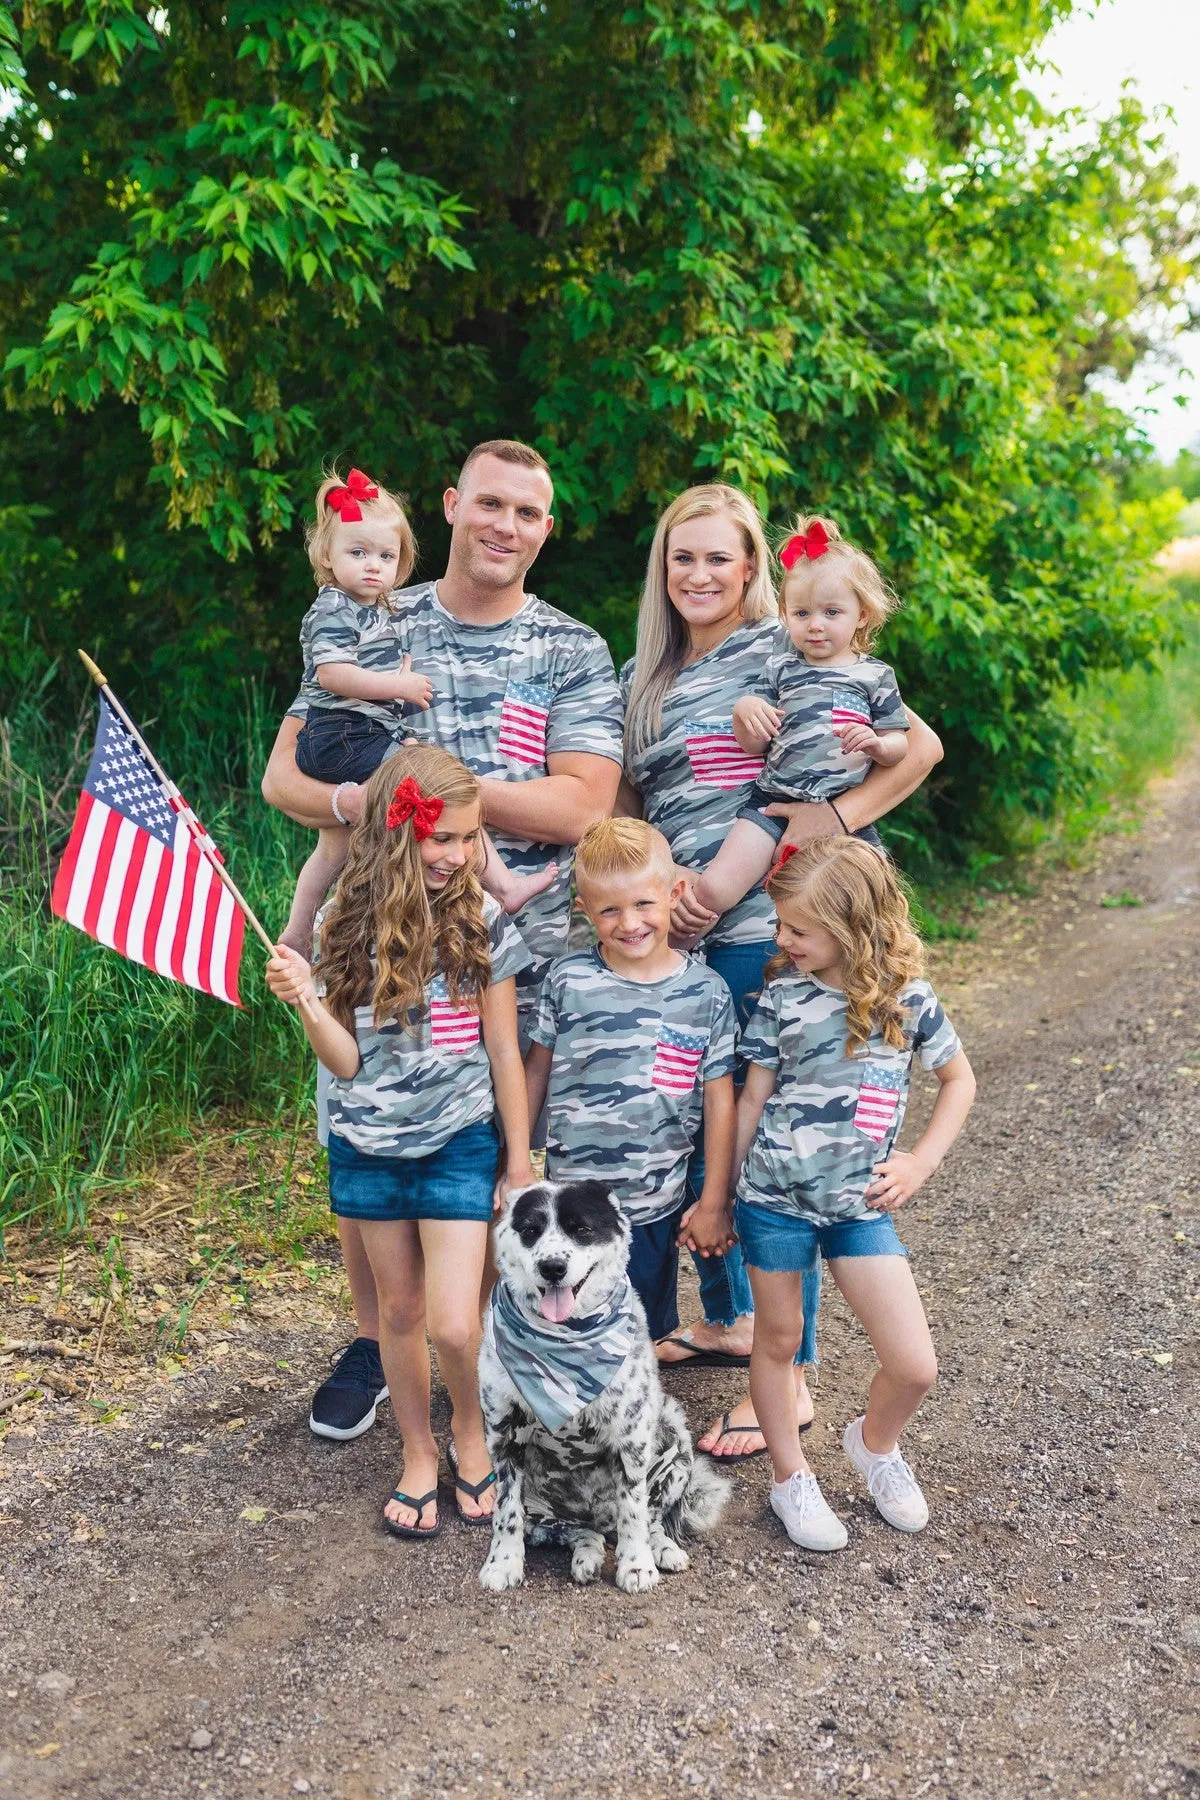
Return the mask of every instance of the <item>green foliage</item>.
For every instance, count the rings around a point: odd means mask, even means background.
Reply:
[[[1077,775],[1063,701],[1090,676],[1152,658],[1173,629],[1148,563],[1169,525],[1153,494],[1127,486],[1145,448],[1090,381],[1130,372],[1184,301],[1195,262],[1195,203],[1132,99],[1099,128],[1044,116],[1019,73],[1068,0],[836,0],[602,0],[585,8],[559,0],[351,0],[346,4],[184,0],[153,12],[126,0],[27,0],[20,12],[23,100],[0,127],[0,328],[10,432],[0,484],[0,659],[17,661],[26,616],[50,655],[86,641],[128,693],[209,734],[225,731],[230,682],[261,672],[286,691],[296,676],[295,631],[312,589],[298,534],[325,457],[350,459],[410,494],[431,570],[445,548],[438,496],[470,442],[504,432],[538,441],[556,472],[561,530],[538,566],[538,591],[605,630],[619,658],[632,648],[634,602],[654,512],[686,482],[719,474],[751,489],[782,528],[796,506],[826,508],[881,558],[907,605],[882,647],[948,744],[944,772],[900,826],[932,843],[1000,841],[1019,807],[1051,808]]]
[[[91,750],[95,714],[90,700],[68,745],[47,720],[42,702],[51,670],[42,669],[0,726],[0,1042],[0,1228],[34,1214],[65,1227],[84,1224],[91,1196],[119,1182],[137,1160],[188,1137],[199,1121],[224,1107],[248,1108],[267,1119],[308,1104],[312,1062],[292,1014],[268,996],[255,940],[249,939],[242,967],[243,1013],[125,961],[48,913],[49,886]],[[211,738],[186,734],[176,746],[192,795],[252,904],[269,920],[285,917],[299,848],[299,832],[234,785],[238,774],[213,755]],[[257,764],[272,722],[243,690],[241,769]]]

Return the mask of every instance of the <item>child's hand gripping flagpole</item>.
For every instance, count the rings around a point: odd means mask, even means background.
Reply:
[[[86,652],[79,648],[78,655],[109,706],[140,750],[190,834],[196,849],[227,891],[272,957],[277,956],[277,947],[232,879],[212,840],[160,763],[109,686],[103,673]],[[315,1014],[310,1001],[302,995],[297,1003],[312,1018]]]

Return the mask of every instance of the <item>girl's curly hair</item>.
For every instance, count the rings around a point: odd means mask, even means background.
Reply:
[[[781,610],[786,613],[789,603],[810,591],[823,574],[835,569],[849,585],[861,610],[861,619],[850,646],[859,653],[869,652],[886,621],[900,607],[900,600],[869,555],[843,538],[839,526],[831,519],[816,515],[799,515],[793,526],[794,534],[805,535],[814,524],[822,526],[828,538],[828,548],[819,558],[800,557],[789,570],[781,570],[780,591]]]
[[[483,856],[478,842],[475,856],[455,872],[432,901],[424,884],[419,846],[410,820],[389,830],[386,817],[397,785],[411,775],[426,797],[438,797],[451,807],[479,805],[479,781],[457,758],[434,746],[403,748],[380,765],[367,784],[361,818],[352,831],[347,859],[321,932],[320,971],[330,1012],[349,1030],[354,1030],[354,1009],[370,1002],[376,1025],[388,1019],[403,1019],[421,1003],[427,983],[440,971],[454,1004],[479,1008],[491,977],[490,947],[479,876]]]
[[[905,985],[923,974],[923,948],[910,923],[908,903],[890,859],[858,838],[846,837],[814,840],[768,875],[765,887],[777,907],[793,905],[835,938],[841,951],[842,983],[847,999],[846,1056],[854,1056],[877,1030],[891,1048],[905,1048],[905,1012],[899,998]],[[791,960],[782,950],[768,962],[763,979],[769,980],[794,970]]]

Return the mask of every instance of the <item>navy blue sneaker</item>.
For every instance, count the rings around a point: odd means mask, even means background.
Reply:
[[[314,1434],[340,1441],[353,1439],[368,1431],[375,1422],[378,1402],[389,1397],[377,1340],[359,1336],[338,1356],[330,1376],[318,1389],[313,1400],[309,1423]]]

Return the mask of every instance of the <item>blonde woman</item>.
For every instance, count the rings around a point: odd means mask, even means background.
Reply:
[[[779,618],[762,518],[747,495],[723,483],[688,488],[665,511],[654,534],[640,606],[635,656],[620,674],[626,707],[625,770],[616,810],[645,818],[665,834],[686,887],[673,912],[673,929],[684,940],[706,931],[705,958],[730,988],[740,1021],[745,1023],[761,985],[763,968],[774,951],[774,910],[760,885],[718,919],[697,902],[693,885],[718,852],[764,766],[740,747],[733,729],[733,709],[740,697],[763,690],[767,660],[791,648]],[[753,1301],[742,1258],[736,1249],[726,1257],[697,1258],[705,1320],[659,1344],[660,1360],[681,1365],[748,1367],[753,1328]],[[903,762],[893,768],[876,767],[837,807],[850,832],[869,825],[913,792],[942,755],[938,739],[909,708],[909,743]],[[700,1440],[701,1447],[728,1461],[762,1454],[766,1447],[748,1398],[730,1410]],[[804,1284],[805,1333],[796,1364],[797,1417],[801,1428],[811,1423],[814,1408],[804,1380],[804,1364],[815,1360],[819,1270]],[[790,819],[784,842],[797,843],[843,831],[828,805],[799,802],[770,809]],[[703,1185],[702,1149],[688,1178],[690,1196],[697,1199]]]
[[[273,993],[301,1007],[301,1023],[318,1058],[330,1072],[329,1197],[340,1228],[349,1220],[360,1233],[379,1299],[379,1342],[383,1372],[403,1439],[404,1469],[382,1515],[387,1530],[410,1539],[436,1536],[438,1450],[431,1431],[428,1329],[452,1403],[451,1463],[460,1518],[471,1525],[489,1522],[495,1481],[484,1441],[476,1368],[481,1331],[479,1299],[501,1147],[494,1118],[504,1125],[504,1181],[516,1187],[531,1182],[527,1102],[518,1042],[515,976],[531,959],[515,928],[478,882],[482,859],[479,781],[458,759],[435,747],[413,747],[391,757],[371,776],[337,891],[320,927],[319,983],[299,953],[281,944],[266,970]]]

